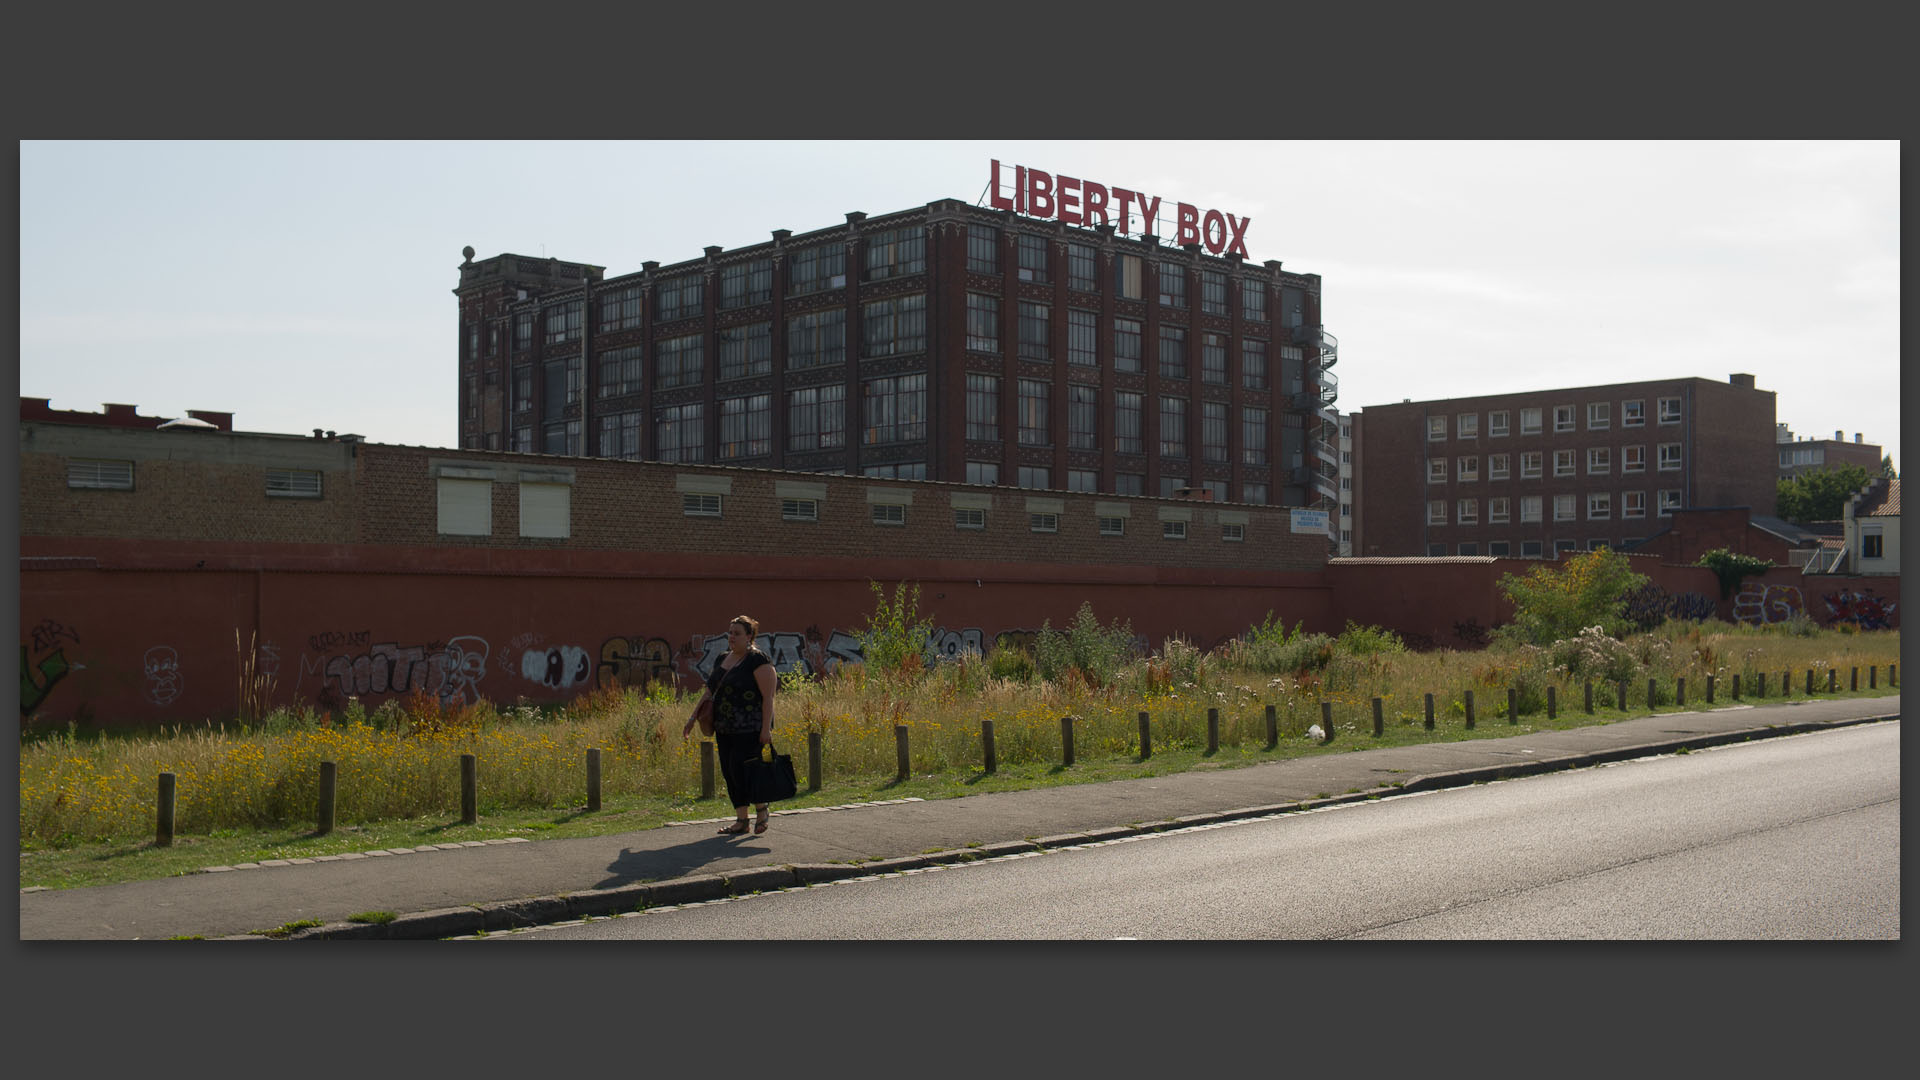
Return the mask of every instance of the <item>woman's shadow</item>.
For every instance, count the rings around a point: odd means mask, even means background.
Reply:
[[[609,876],[594,886],[602,889],[640,882],[667,880],[692,874],[720,863],[767,853],[770,849],[766,844],[751,837],[720,836],[710,831],[705,835],[681,844],[655,850],[625,849],[607,868]]]

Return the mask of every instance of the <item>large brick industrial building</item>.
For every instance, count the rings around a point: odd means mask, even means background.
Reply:
[[[1220,243],[1170,245],[1151,235],[945,200],[803,233],[776,228],[769,241],[606,277],[601,266],[504,254],[460,265],[458,359],[459,445],[465,449],[706,464],[1152,497],[1191,487],[1222,503],[1329,508],[1339,492],[1332,423],[1334,340],[1322,331],[1320,277],[1250,262]]]
[[[1775,506],[1775,394],[1755,388],[1752,375],[1735,374],[1726,382],[1684,378],[1365,407],[1353,417],[1358,461],[1354,554],[1368,556],[1479,555],[1541,557],[1601,547],[1622,548],[1663,529],[1673,510],[1738,505],[1769,516]]]

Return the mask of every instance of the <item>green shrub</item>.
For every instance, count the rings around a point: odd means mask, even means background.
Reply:
[[[1648,583],[1646,577],[1632,571],[1626,556],[1606,549],[1571,556],[1558,565],[1548,564],[1530,569],[1524,577],[1504,573],[1498,585],[1515,609],[1514,621],[1495,632],[1501,636],[1517,642],[1545,646],[1596,626],[1609,635],[1620,637],[1632,629],[1623,615],[1628,594]]]
[[[993,678],[1028,683],[1034,679],[1038,672],[1034,657],[1023,649],[996,643],[986,658],[987,671]]]
[[[1076,669],[1094,686],[1110,687],[1132,651],[1132,633],[1130,623],[1113,622],[1110,626],[1102,628],[1089,603],[1083,603],[1065,631],[1053,631],[1049,622],[1043,624],[1035,643],[1035,661],[1041,678],[1056,682]]]
[[[1548,663],[1576,679],[1591,679],[1603,682],[1617,682],[1635,677],[1642,668],[1632,648],[1608,635],[1599,626],[1591,627],[1572,637],[1555,642],[1547,650]]]
[[[909,589],[906,582],[897,583],[891,601],[877,582],[870,581],[869,586],[875,598],[875,610],[867,616],[867,626],[856,634],[861,643],[864,663],[875,673],[909,672],[916,674],[922,670],[925,654],[934,624],[930,618],[922,618],[918,611],[920,589],[917,583]]]
[[[1404,642],[1395,632],[1371,625],[1361,626],[1349,619],[1345,629],[1337,639],[1338,647],[1353,655],[1360,656],[1401,653],[1405,651]]]

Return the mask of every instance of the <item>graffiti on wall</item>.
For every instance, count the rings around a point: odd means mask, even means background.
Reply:
[[[157,645],[148,649],[143,659],[143,670],[146,681],[144,691],[147,698],[152,704],[162,707],[168,706],[180,696],[182,682],[177,651],[170,646]]]
[[[82,669],[84,665],[68,660],[64,649],[67,644],[79,645],[80,639],[77,631],[53,619],[44,619],[24,636],[20,646],[21,712],[24,717],[38,709],[56,685],[72,671]]]
[[[1805,612],[1804,600],[1798,586],[1749,582],[1735,598],[1732,607],[1733,618],[1737,621],[1759,625],[1782,622]]]
[[[1850,623],[1866,630],[1891,629],[1897,605],[1896,601],[1879,599],[1870,588],[1863,592],[1846,589],[1821,597],[1834,622]]]
[[[348,696],[413,692],[432,693],[444,707],[478,702],[479,684],[486,674],[486,663],[490,649],[487,640],[474,635],[458,635],[444,642],[434,641],[405,647],[396,642],[370,644],[364,652],[324,655],[311,661],[302,657],[301,683],[309,674],[320,678],[319,700],[325,705],[338,706]]]
[[[585,685],[593,676],[595,666],[586,650],[576,646],[562,645],[524,651],[521,656],[520,673],[522,677],[551,689],[564,689]]]
[[[1702,621],[1714,615],[1717,605],[1712,597],[1693,592],[1671,593],[1659,584],[1650,582],[1627,595],[1624,617],[1635,625],[1645,629],[1653,629],[1669,618],[1685,620]]]

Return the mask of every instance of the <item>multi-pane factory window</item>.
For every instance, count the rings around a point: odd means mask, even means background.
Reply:
[[[1042,380],[1020,379],[1017,386],[1018,430],[1018,441],[1020,445],[1044,446],[1051,445],[1049,422],[1050,383]]]
[[[972,440],[999,441],[998,411],[1000,388],[1000,379],[996,376],[969,372],[966,377],[966,420],[965,437]]]
[[[1202,334],[1202,382],[1224,385],[1227,381],[1227,352],[1225,335],[1211,332]]]
[[[1247,465],[1264,466],[1269,462],[1268,437],[1268,410],[1264,408],[1242,407],[1242,462]]]
[[[845,286],[846,249],[842,243],[825,243],[797,251],[792,255],[789,267],[789,295],[796,295]]]
[[[696,273],[668,279],[662,282],[656,292],[656,318],[661,322],[696,316],[702,313],[704,305],[704,275]]]
[[[580,339],[582,334],[583,302],[576,301],[548,308],[545,314],[545,344],[549,347]]]
[[[1241,348],[1242,354],[1242,384],[1245,389],[1263,391],[1269,388],[1270,377],[1268,365],[1267,342],[1253,339],[1243,339]]]
[[[707,459],[703,425],[703,403],[693,402],[682,405],[657,408],[655,412],[655,438],[658,460],[669,462],[701,462]]]
[[[616,331],[640,326],[642,319],[642,291],[640,285],[631,285],[602,295],[599,301],[600,307],[599,331],[604,332]]]
[[[640,460],[643,455],[643,413],[637,410],[619,413],[605,414],[600,417],[600,429],[599,456],[627,460]]]
[[[599,367],[599,397],[606,398],[637,392],[642,389],[644,354],[643,347],[636,345],[599,354],[597,360]]]
[[[762,393],[720,400],[720,443],[719,456],[722,460],[764,456],[771,450],[771,394]]]
[[[1051,488],[1050,475],[1050,469],[1044,467],[1020,466],[1017,470],[1017,486],[1024,488],[1047,489]]]
[[[972,272],[987,274],[999,273],[998,258],[999,229],[991,226],[970,224],[968,228],[968,254],[967,269]]]
[[[1115,318],[1113,347],[1114,367],[1115,372],[1136,373],[1142,371],[1143,347],[1142,325],[1138,320]]]
[[[1097,365],[1097,312],[1069,308],[1068,349],[1067,361],[1071,364]]]
[[[1115,257],[1114,262],[1115,283],[1114,294],[1119,299],[1142,299],[1142,260],[1139,256],[1122,254]]]
[[[322,474],[317,470],[274,468],[267,468],[265,478],[265,492],[269,497],[322,498]]]
[[[1070,449],[1093,450],[1098,448],[1098,403],[1099,391],[1097,387],[1077,383],[1069,385],[1068,430],[1069,434],[1068,445]]]
[[[1227,403],[1207,401],[1202,403],[1202,443],[1204,460],[1211,462],[1226,462],[1228,458]]]
[[[873,280],[925,272],[925,232],[919,227],[901,227],[873,233],[866,238],[864,279]]]
[[[845,388],[842,383],[789,391],[788,396],[788,450],[798,452],[837,448],[845,446]]]
[[[923,440],[926,434],[925,405],[925,374],[914,373],[896,376],[871,379],[863,383],[864,441],[868,445]]]
[[[1268,294],[1266,282],[1248,280],[1242,282],[1242,311],[1244,320],[1263,322],[1268,321]]]
[[[817,312],[794,316],[787,320],[787,369],[792,370],[841,363],[845,358],[845,308],[833,308]]]
[[[925,350],[925,314],[926,298],[924,294],[913,294],[893,298],[871,301],[862,305],[863,356],[876,357],[920,352]]]
[[[1018,307],[1019,354],[1023,359],[1050,360],[1050,306],[1022,301]]]
[[[1159,452],[1162,457],[1187,458],[1189,454],[1186,442],[1187,400],[1178,397],[1162,396],[1160,400],[1159,421]]]
[[[726,266],[721,273],[721,286],[719,307],[724,310],[768,302],[772,297],[773,263],[770,257]]]
[[[1199,275],[1201,284],[1201,309],[1203,313],[1225,315],[1229,313],[1227,297],[1227,276],[1219,271],[1202,270]]]
[[[1019,280],[1045,284],[1050,280],[1048,274],[1047,241],[1045,237],[1021,234],[1016,237],[1018,262],[1017,275]]]
[[[1159,301],[1161,305],[1183,309],[1187,307],[1186,268],[1173,262],[1163,261],[1157,265],[1157,277],[1159,288]]]
[[[515,354],[523,354],[532,349],[533,337],[533,322],[534,316],[530,313],[524,313],[516,316],[515,327]]]
[[[1186,345],[1186,328],[1161,325],[1159,329],[1159,373],[1164,378],[1183,379],[1187,377]]]
[[[761,322],[743,326],[731,327],[718,331],[719,379],[729,379],[771,373],[771,322]]]
[[[1094,249],[1086,244],[1068,243],[1067,250],[1069,288],[1077,291],[1094,292],[1098,287]]]
[[[659,389],[698,384],[704,376],[704,352],[702,334],[692,334],[660,341],[657,345],[655,387]]]
[[[970,292],[967,295],[967,327],[966,348],[972,351],[994,353],[1000,352],[1000,318],[999,297]]]
[[[1127,391],[1114,391],[1114,450],[1118,453],[1140,454],[1144,452],[1143,419],[1143,400],[1141,394]]]

